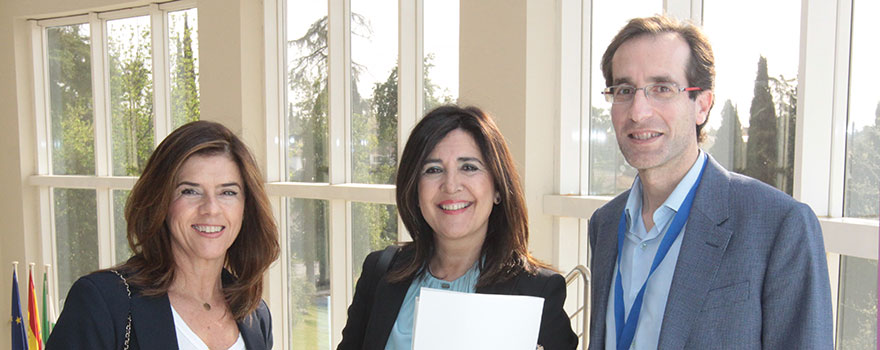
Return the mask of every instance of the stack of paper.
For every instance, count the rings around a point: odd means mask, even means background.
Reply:
[[[463,350],[477,349],[534,350],[537,342],[544,299],[539,297],[524,296],[462,293],[426,288],[421,288],[415,316],[413,350],[446,350],[450,349]]]

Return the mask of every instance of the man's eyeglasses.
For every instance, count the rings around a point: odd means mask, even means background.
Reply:
[[[682,88],[678,87],[676,83],[669,82],[649,84],[641,88],[637,88],[628,84],[622,84],[606,87],[602,93],[607,101],[615,104],[631,102],[638,90],[643,90],[647,99],[661,102],[670,100],[675,97],[681,92],[688,91],[699,91],[703,89],[699,87],[690,87]]]

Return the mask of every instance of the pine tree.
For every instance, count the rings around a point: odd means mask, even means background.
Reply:
[[[175,128],[192,121],[198,120],[200,116],[200,106],[198,86],[197,59],[193,50],[193,28],[190,27],[188,13],[183,13],[183,30],[182,37],[178,36],[175,41],[176,52],[174,58],[174,68],[171,85],[172,91],[171,95],[172,99],[172,123]]]
[[[777,161],[777,128],[776,111],[770,91],[766,57],[760,56],[758,64],[758,69],[754,87],[754,95],[750,109],[750,118],[747,148],[747,163],[744,173],[772,186],[778,185],[776,175],[778,166]]]
[[[742,134],[742,127],[739,121],[738,111],[730,99],[726,100],[721,113],[721,124],[716,133],[716,138],[710,153],[715,157],[717,161],[728,169],[738,172],[741,172],[744,167],[744,157],[745,149]]]

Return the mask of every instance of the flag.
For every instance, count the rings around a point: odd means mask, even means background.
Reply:
[[[42,350],[42,342],[40,328],[39,311],[36,302],[36,296],[33,278],[32,264],[29,273],[28,309],[28,342],[30,350]]]
[[[48,282],[49,276],[50,265],[46,265],[46,271],[44,272],[43,287],[43,299],[42,322],[41,327],[43,344],[46,343],[53,327],[54,327],[56,320],[54,304],[53,299],[50,295]]]
[[[11,315],[12,319],[11,326],[11,344],[13,350],[28,350],[28,345],[26,341],[26,337],[25,324],[22,315],[18,285],[18,281],[15,269],[13,272],[12,295],[12,310]]]

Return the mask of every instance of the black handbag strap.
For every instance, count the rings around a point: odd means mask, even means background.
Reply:
[[[381,254],[377,263],[376,267],[377,281],[381,279],[386,273],[390,267],[392,261],[398,252],[400,248],[397,244],[392,244],[385,248]]]

